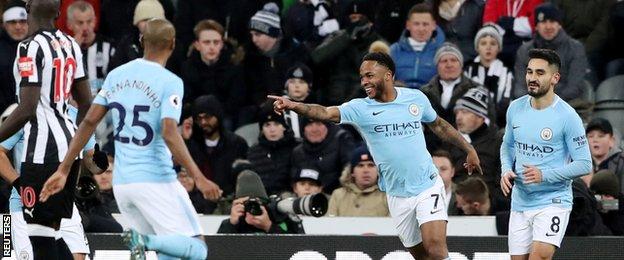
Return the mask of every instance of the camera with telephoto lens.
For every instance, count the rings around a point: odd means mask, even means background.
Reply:
[[[323,216],[326,212],[328,208],[328,201],[325,195],[317,193],[298,198],[281,198],[276,195],[270,196],[267,204],[268,211],[273,212],[277,211],[279,213],[289,215],[289,214],[319,217]],[[261,215],[262,211],[261,207],[263,204],[261,198],[251,198],[244,202],[244,206],[245,212],[248,212],[253,215]]]
[[[323,216],[327,212],[328,206],[328,201],[326,196],[320,192],[316,194],[312,194],[297,198],[290,197],[290,198],[281,199],[276,201],[277,210],[281,213],[286,214],[298,214],[308,216],[319,217]]]
[[[95,206],[101,204],[99,189],[96,182],[93,177],[84,175],[80,177],[77,182],[75,190],[75,203],[79,210],[83,211],[87,211]]]
[[[600,212],[604,212],[615,211],[619,210],[619,200],[615,198],[607,198],[601,195],[595,195],[596,200],[598,209]]]

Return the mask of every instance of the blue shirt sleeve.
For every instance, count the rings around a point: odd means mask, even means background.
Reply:
[[[566,148],[570,155],[572,160],[572,162],[562,167],[551,169],[542,170],[543,181],[551,183],[574,179],[587,174],[592,170],[592,164],[590,151],[584,128],[580,117],[575,113],[570,113],[564,127],[564,135]]]
[[[9,138],[2,142],[0,144],[1,147],[7,150],[11,150],[19,141],[23,136],[23,129],[22,129]]]
[[[353,123],[358,121],[357,119],[360,115],[361,111],[357,108],[357,102],[360,102],[356,99],[354,99],[350,101],[342,104],[338,108],[340,112],[340,122],[341,124],[346,123]]]
[[[181,79],[177,78],[170,86],[168,86],[165,90],[162,97],[161,104],[161,115],[160,119],[169,118],[173,119],[177,122],[179,122],[182,110],[182,100],[184,92],[183,91],[183,84]]]
[[[437,114],[433,108],[429,100],[427,99],[425,95],[421,93],[422,98],[424,101],[422,102],[423,106],[423,112],[421,121],[427,123],[429,123],[435,121],[437,117]]]
[[[107,107],[108,105],[107,93],[109,92],[110,86],[109,88],[110,81],[109,79],[111,75],[109,73],[109,75],[104,81],[102,86],[100,90],[91,103],[100,105],[105,106]]]
[[[513,117],[513,113],[512,111],[515,106],[511,104],[506,113],[507,120],[504,134],[502,144],[500,148],[501,168],[501,176],[508,172],[512,171],[513,167],[515,153],[514,148],[514,144],[513,123],[512,119]]]

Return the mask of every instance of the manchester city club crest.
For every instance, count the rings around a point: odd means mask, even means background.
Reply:
[[[409,107],[409,113],[413,115],[414,116],[418,116],[420,112],[420,108],[415,104],[411,104]]]
[[[551,129],[549,128],[545,128],[541,130],[540,135],[540,136],[543,140],[548,141],[552,139],[553,133]]]

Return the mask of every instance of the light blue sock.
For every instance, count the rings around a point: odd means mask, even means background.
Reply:
[[[148,250],[152,250],[174,257],[178,257],[186,259],[192,259],[203,260],[207,258],[207,247],[203,241],[196,238],[179,235],[145,235],[145,244]]]

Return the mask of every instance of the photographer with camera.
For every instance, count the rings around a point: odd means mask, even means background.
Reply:
[[[230,217],[222,222],[217,233],[252,233],[275,234],[304,234],[303,226],[300,219],[296,215],[281,213],[277,210],[278,199],[268,197],[263,184],[260,178],[255,172],[248,170],[244,170],[238,176],[235,196],[230,213]]]
[[[590,184],[590,188],[595,195],[598,206],[598,210],[603,222],[611,231],[613,235],[620,236],[624,235],[624,194],[619,191],[619,181],[616,175],[610,170],[601,170],[594,174]]]

